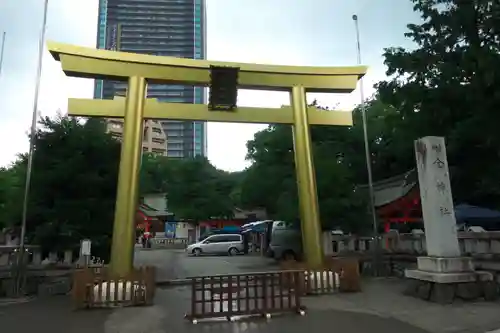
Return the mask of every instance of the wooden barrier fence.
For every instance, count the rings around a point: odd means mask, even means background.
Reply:
[[[123,277],[116,277],[110,274],[107,267],[88,267],[81,269],[77,269],[74,274],[72,296],[75,309],[93,308],[100,308],[124,306],[133,306],[148,305],[152,304],[155,293],[155,267],[148,267],[136,268],[129,276]]]
[[[195,277],[191,277],[191,311],[185,317],[195,323],[200,319],[215,318],[225,318],[230,321],[236,316],[261,315],[270,318],[273,313],[295,312],[304,315],[306,310],[301,304],[301,295],[299,281],[301,281],[303,272],[299,270],[291,270],[287,271],[224,275]]]
[[[301,290],[304,295],[316,295],[333,293],[338,292],[357,292],[361,290],[361,277],[359,269],[359,263],[357,259],[353,258],[325,258],[324,266],[320,268],[314,269],[308,268],[306,263],[290,260],[280,263],[283,270],[300,270],[304,272],[301,276],[303,280],[300,282]]]

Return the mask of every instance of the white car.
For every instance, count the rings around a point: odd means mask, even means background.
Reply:
[[[244,243],[243,236],[239,234],[215,234],[217,235],[212,235],[199,242],[187,246],[186,251],[188,254],[192,254],[198,256],[205,254],[221,254],[236,255],[244,251]]]

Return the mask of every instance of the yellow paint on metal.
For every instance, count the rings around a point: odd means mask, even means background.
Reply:
[[[297,86],[292,88],[291,99],[294,119],[293,134],[297,184],[300,199],[299,203],[302,233],[303,247],[306,260],[310,268],[320,268],[323,261],[323,252],[321,238],[321,230],[318,199],[314,164],[312,152],[312,146],[306,100],[306,95],[304,87]]]
[[[132,76],[138,76],[146,78],[150,84],[159,82],[175,84],[189,84],[207,86],[210,82],[210,66],[239,67],[239,88],[289,91],[293,86],[298,85],[305,87],[308,92],[329,92],[334,93],[351,92],[356,88],[357,82],[367,71],[366,66],[343,67],[282,66],[210,61],[170,57],[162,57],[149,55],[94,49],[52,42],[48,42],[48,49],[56,60],[60,60],[64,71],[68,76],[99,79],[126,80]]]
[[[125,105],[125,115],[121,150],[114,221],[110,266],[113,273],[118,276],[126,276],[133,268],[133,260],[135,240],[135,225],[138,202],[139,186],[139,176],[142,152],[143,118],[145,99],[145,92],[146,82],[144,78],[138,77],[131,77],[129,80],[126,100]]]
[[[91,100],[69,99],[69,114],[77,116],[105,117],[110,118],[125,117],[119,174],[111,259],[112,273],[125,276],[132,268],[134,243],[133,239],[136,208],[138,203],[138,185],[142,144],[142,126],[144,118],[159,119],[290,124],[294,125],[293,135],[304,248],[307,262],[312,267],[318,267],[322,260],[322,248],[319,212],[309,125],[352,125],[352,113],[320,110],[306,105],[306,92],[350,92],[356,88],[357,82],[367,71],[366,66],[346,67],[313,67],[265,65],[198,60],[99,50],[52,42],[48,42],[48,48],[54,58],[61,62],[65,74],[74,77],[128,81],[129,85],[126,100],[118,98],[114,100]],[[291,107],[273,108],[238,107],[235,112],[208,111],[208,105],[172,103],[161,103],[156,100],[145,98],[145,83],[189,84],[207,87],[210,83],[210,66],[239,67],[238,88],[284,91],[291,92]]]
[[[224,112],[208,111],[208,105],[203,104],[169,103],[160,102],[155,99],[147,99],[144,112],[144,118],[160,120],[181,120],[248,123],[285,124],[293,124],[293,116],[291,106],[286,106],[279,108],[238,107],[235,111],[229,112]],[[68,114],[74,116],[91,117],[124,118],[124,98],[116,97],[114,100],[69,99],[68,110]],[[351,126],[353,123],[352,116],[352,112],[346,111],[332,111],[322,110],[315,107],[308,107],[307,109],[310,125],[334,125]]]

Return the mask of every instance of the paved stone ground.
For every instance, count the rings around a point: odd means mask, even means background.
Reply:
[[[0,332],[4,333],[105,333],[104,325],[111,311],[82,311],[76,312],[72,310],[69,297],[65,296],[60,296],[41,300],[34,300],[29,302],[11,305],[0,306]]]
[[[177,250],[144,249],[136,249],[134,260],[134,264],[137,266],[142,265],[149,265],[156,266],[157,270],[157,280],[166,280],[178,278],[183,276],[182,267],[179,262],[182,257],[183,251]]]
[[[266,271],[278,269],[277,265],[274,261],[258,256],[205,256],[199,257],[189,256],[182,250],[171,250],[151,249],[141,250],[136,251],[135,260],[136,265],[153,265],[157,267],[157,279],[159,280],[183,278],[204,275],[212,275],[234,273],[262,271]]]
[[[159,290],[153,307],[143,308],[139,310],[130,308],[117,310],[110,315],[106,323],[106,333],[135,333],[139,332],[162,333],[196,333],[200,332],[227,333],[239,332],[256,333],[302,333],[306,332],[317,333],[325,331],[332,331],[344,333],[426,333],[427,331],[390,318],[385,318],[370,314],[332,310],[310,311],[304,316],[290,314],[274,317],[269,320],[260,319],[248,321],[230,322],[225,321],[213,322],[201,322],[195,325],[184,319],[184,315],[189,308],[189,299],[190,293],[188,287],[178,287],[167,290]],[[146,322],[147,326],[137,327],[138,322]],[[145,321],[140,318],[149,318]]]
[[[33,333],[81,333],[85,332],[100,333],[183,333],[208,332],[227,333],[231,332],[292,333],[334,331],[342,332],[399,333],[483,333],[500,328],[500,302],[496,303],[455,304],[451,306],[442,306],[425,302],[404,296],[399,292],[403,285],[401,280],[376,279],[365,281],[363,293],[341,294],[319,297],[309,297],[304,301],[308,309],[306,316],[286,315],[267,320],[256,320],[231,323],[225,322],[192,324],[182,318],[189,308],[189,288],[181,286],[169,289],[158,289],[155,306],[139,308],[126,308],[109,311],[98,310],[73,312],[70,305],[69,297],[58,297],[36,300],[21,304],[0,306],[0,332]],[[276,268],[261,258],[248,256],[226,257],[203,257],[199,258],[187,257],[181,250],[142,250],[137,252],[136,264],[155,264],[159,269],[160,278],[180,278],[189,276],[272,270]]]
[[[430,332],[441,333],[483,333],[500,328],[500,302],[484,302],[468,303],[460,302],[444,306],[402,295],[404,287],[404,279],[391,278],[364,280],[362,293],[340,294],[333,296],[310,297],[305,301],[310,311],[332,309],[371,314],[387,318],[395,318],[421,328]]]

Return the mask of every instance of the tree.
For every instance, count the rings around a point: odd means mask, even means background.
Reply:
[[[140,195],[156,193],[165,193],[168,187],[167,180],[172,173],[176,162],[177,161],[160,155],[149,153],[144,153],[142,157],[142,161],[140,175]]]
[[[105,124],[96,118],[82,122],[74,118],[60,116],[53,119],[44,118],[39,121],[40,127],[35,136],[35,146],[27,220],[27,236],[30,243],[40,244],[44,251],[54,251],[78,247],[82,238],[92,239],[93,254],[107,260],[111,240],[120,153],[120,143],[106,133]],[[178,217],[195,220],[231,216],[234,206],[230,194],[241,176],[218,170],[209,163],[207,159],[201,157],[183,160],[170,158],[153,154],[143,154],[140,179],[141,194],[166,193],[169,207]],[[22,155],[8,168],[0,169],[0,223],[9,226],[20,226],[27,160],[26,156]]]
[[[375,180],[384,179],[405,172],[414,167],[413,159],[413,141],[408,139],[408,132],[401,129],[400,124],[402,120],[399,111],[392,106],[383,102],[378,95],[374,95],[362,105],[357,106],[353,111],[353,127],[337,126],[318,126],[312,127],[312,140],[318,145],[330,150],[330,154],[335,155],[337,161],[348,168],[356,184],[368,184],[362,114],[364,108],[366,113],[368,139],[373,176]]]
[[[234,206],[231,196],[236,180],[228,173],[217,169],[204,157],[196,157],[191,159],[175,160],[176,159],[169,160],[171,170],[167,175],[166,180],[167,188],[166,188],[168,207],[178,218],[187,219],[197,221],[205,219],[214,218],[232,217]]]
[[[454,0],[412,0],[416,11],[420,13],[424,23],[407,25],[409,30],[405,35],[416,43],[416,48],[412,50],[400,48],[387,48],[384,54],[390,80],[380,83],[377,87],[383,102],[395,107],[401,115],[402,120],[398,125],[400,140],[409,146],[414,139],[428,135],[443,136],[447,138],[448,156],[452,171],[452,184],[455,200],[483,206],[500,206],[500,176],[496,170],[500,160],[499,154],[500,138],[497,133],[500,116],[498,110],[500,106],[500,45],[499,41],[500,25],[500,3],[495,1],[479,0],[462,1]],[[414,156],[401,155],[402,164],[413,163]]]
[[[313,151],[322,224],[324,228],[341,227],[346,231],[352,231],[361,232],[368,224],[367,214],[366,195],[356,189],[356,181],[353,166],[359,170],[360,157],[352,158],[348,155],[353,148],[349,145],[357,140],[352,137],[358,132],[348,128],[319,126],[312,128]],[[272,218],[294,221],[299,219],[297,189],[295,173],[293,144],[291,126],[273,125],[256,134],[254,139],[247,143],[248,153],[247,158],[254,163],[246,170],[246,176],[241,186],[241,200],[244,205],[265,207]]]
[[[246,170],[246,174],[241,186],[241,202],[243,206],[251,208],[256,207],[265,207],[268,213],[272,216],[279,215],[280,212],[290,214],[292,219],[297,216],[296,211],[295,198],[297,193],[294,176],[295,171],[293,161],[293,147],[290,126],[270,126],[266,129],[255,134],[254,139],[247,143],[247,159],[252,160],[252,165]],[[286,198],[293,200],[288,203]],[[283,216],[284,219],[290,216]]]
[[[74,118],[62,117],[51,119],[46,117],[40,120],[40,126],[35,136],[35,145],[27,220],[27,235],[30,243],[40,244],[45,251],[54,251],[78,247],[81,238],[89,238],[93,241],[93,253],[104,259],[108,258],[112,229],[120,150],[120,144],[105,132],[105,126],[100,120],[90,119],[83,123]],[[8,192],[14,198],[21,198],[24,184],[26,159],[21,158],[11,168],[3,171],[12,176]],[[20,225],[21,219],[22,199],[15,202],[8,202],[9,209],[3,219],[12,225]],[[23,181],[18,180],[22,177]]]
[[[181,159],[168,157],[152,154],[145,154],[142,161],[141,172],[141,194],[160,193],[166,193],[166,197],[168,209],[178,218],[198,221],[214,217],[218,218],[231,217],[233,210],[239,199],[238,193],[234,191],[241,177],[240,173],[230,173],[216,169],[205,157],[200,157]]]
[[[21,218],[21,208],[20,203],[22,203],[24,190],[26,170],[25,166],[26,164],[26,156],[20,155],[15,163],[13,163],[7,168],[0,168],[0,230],[4,228],[12,225],[14,221],[19,221]]]

